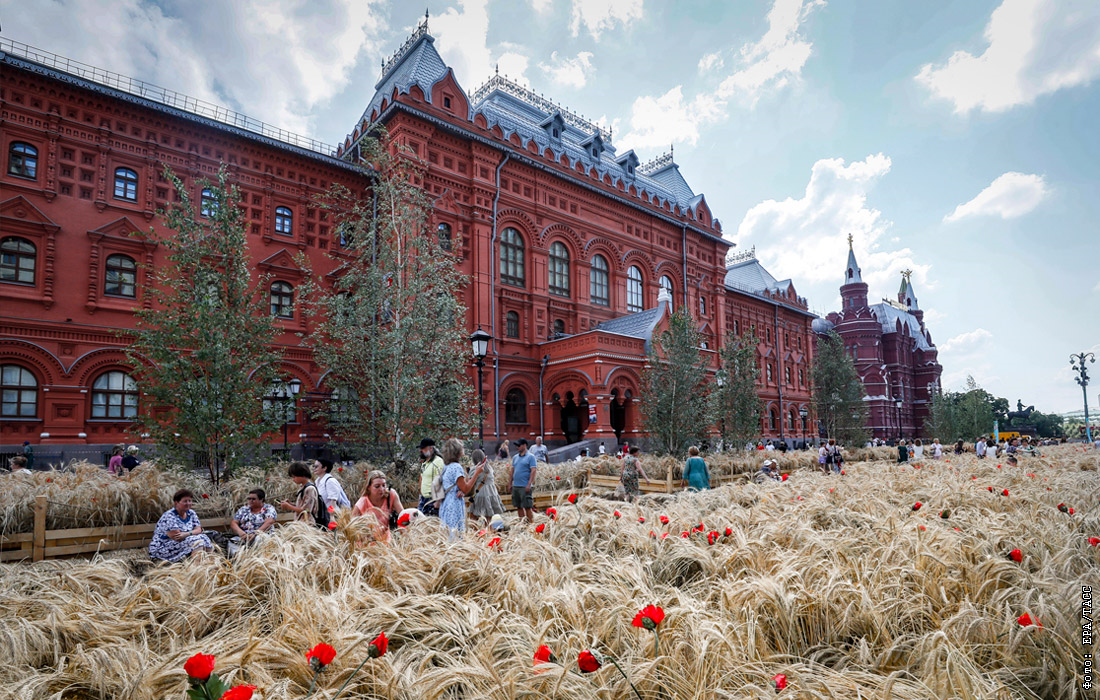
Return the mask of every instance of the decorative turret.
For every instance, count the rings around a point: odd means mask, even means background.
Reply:
[[[899,292],[898,301],[916,317],[920,323],[922,329],[924,328],[923,319],[923,312],[919,307],[918,301],[911,280],[912,270],[907,269],[902,272],[902,280]]]
[[[840,289],[843,307],[842,313],[846,313],[850,310],[860,309],[868,307],[868,285],[862,280],[861,272],[855,257],[853,246],[853,237],[850,233],[848,237],[849,247],[849,253],[844,275],[844,281]]]

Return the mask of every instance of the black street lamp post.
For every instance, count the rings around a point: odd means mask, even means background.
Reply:
[[[806,407],[804,406],[799,409],[799,415],[801,419],[801,426],[802,438],[803,446],[805,446],[807,439],[806,431],[808,411]]]
[[[292,420],[296,420],[296,397],[300,390],[301,386],[301,382],[297,379],[291,379],[286,385],[285,394],[281,397],[284,403],[283,418],[284,416],[283,427],[284,444],[283,449],[284,454],[289,458],[288,447],[288,425]]]
[[[478,402],[479,424],[479,448],[484,450],[484,422],[483,399],[483,377],[484,359],[487,354],[488,344],[493,337],[479,327],[469,338],[478,372]]]
[[[896,415],[898,431],[898,435],[899,443],[903,437],[903,433],[901,419],[901,410],[904,403],[900,400],[895,401],[896,411]]]
[[[1086,365],[1086,360],[1090,363],[1095,363],[1095,357],[1093,353],[1088,353],[1082,352],[1070,355],[1071,368],[1079,374],[1075,379],[1082,389],[1084,404],[1084,415],[1087,441],[1091,443],[1092,441],[1091,429],[1089,421],[1087,394],[1087,387],[1089,382],[1089,378]]]

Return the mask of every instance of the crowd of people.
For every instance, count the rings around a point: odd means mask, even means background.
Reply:
[[[277,508],[293,514],[294,519],[326,529],[344,511],[349,511],[352,518],[367,518],[376,541],[389,542],[392,531],[421,517],[437,517],[453,540],[461,535],[470,521],[499,532],[506,529],[503,518],[505,507],[498,490],[496,470],[503,462],[508,468],[507,489],[519,520],[534,521],[534,487],[540,464],[545,464],[549,452],[539,436],[531,446],[525,438],[498,444],[494,452],[499,460],[495,466],[480,448],[470,454],[471,469],[464,468],[465,446],[460,439],[450,438],[438,449],[433,439],[425,438],[419,444],[420,462],[419,500],[415,507],[405,507],[383,470],[369,471],[358,499],[353,503],[332,471],[335,464],[329,459],[291,462],[287,474],[298,488],[293,500],[280,500],[276,505],[268,504],[266,492],[259,487],[248,492],[246,503],[236,510],[229,525],[230,535],[204,532],[193,506],[195,494],[182,488],[173,495],[173,506],[159,518],[148,551],[152,559],[175,562],[190,556],[204,556],[215,549],[215,544],[224,545],[230,556],[271,534],[279,517]],[[642,493],[641,482],[652,483],[642,464],[639,447],[624,442],[616,454],[621,462],[617,496],[631,503]],[[973,450],[978,459],[995,458],[1000,454],[1012,465],[1018,455],[1038,455],[1039,439],[1012,437],[1003,441],[985,435],[974,442]],[[690,492],[711,489],[710,472],[698,446],[691,446],[679,485]],[[920,438],[897,441],[898,463],[944,458],[945,449],[937,438],[926,446]],[[841,446],[833,438],[817,447],[818,467],[826,473],[841,473],[845,460]],[[112,474],[123,475],[138,465],[138,447],[115,446],[106,469]],[[758,483],[782,480],[776,459],[767,458],[752,479]],[[786,452],[786,442],[747,442],[745,450]],[[11,473],[16,476],[31,474],[28,456],[19,455],[10,459]],[[962,439],[953,446],[955,455],[966,451]]]

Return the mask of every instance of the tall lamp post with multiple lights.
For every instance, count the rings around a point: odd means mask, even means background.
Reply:
[[[808,412],[807,407],[803,406],[799,409],[799,413],[801,420],[801,426],[802,438],[803,446],[805,447],[807,440],[806,430],[807,426],[807,420]]]
[[[898,437],[899,443],[903,437],[903,433],[901,419],[901,412],[903,405],[903,403],[900,399],[895,402],[896,410],[896,415],[898,430]]]
[[[283,416],[284,454],[288,454],[288,424],[297,419],[297,411],[296,398],[301,388],[301,383],[298,379],[294,378],[287,382],[281,398],[284,404]]]
[[[479,327],[469,338],[478,373],[478,404],[479,426],[479,448],[484,450],[484,423],[483,398],[483,374],[484,362],[488,349],[488,343],[493,337]]]
[[[1079,374],[1075,379],[1082,389],[1084,404],[1084,415],[1086,431],[1086,438],[1091,444],[1092,440],[1091,429],[1089,421],[1087,394],[1087,387],[1089,382],[1089,378],[1086,365],[1086,361],[1090,363],[1095,363],[1095,357],[1093,353],[1089,352],[1087,353],[1083,352],[1070,355],[1071,368]]]

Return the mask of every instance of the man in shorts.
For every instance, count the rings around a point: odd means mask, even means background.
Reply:
[[[514,443],[519,450],[512,458],[510,472],[510,482],[513,506],[517,509],[518,516],[532,522],[534,517],[533,496],[532,492],[537,468],[537,463],[534,457],[528,451],[527,439],[521,438]]]

